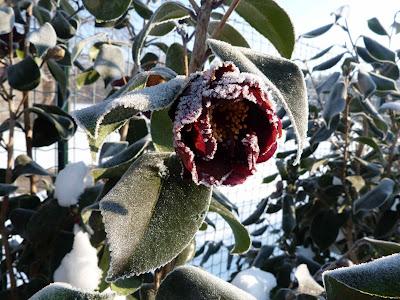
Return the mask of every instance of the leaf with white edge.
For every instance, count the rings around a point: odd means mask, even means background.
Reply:
[[[249,234],[247,230],[233,214],[233,213],[224,206],[218,202],[212,199],[210,206],[209,211],[219,214],[228,224],[231,228],[235,239],[235,245],[231,252],[229,253],[234,254],[241,254],[246,253],[249,249],[251,245],[251,239]]]
[[[109,134],[123,125],[128,120],[141,111],[151,111],[163,109],[172,103],[178,93],[186,83],[186,79],[182,77],[177,77],[165,83],[150,87],[144,88],[149,78],[153,75],[160,75],[166,79],[171,79],[172,73],[168,73],[163,70],[155,70],[155,67],[152,71],[140,73],[129,81],[128,84],[103,102],[84,109],[73,112],[72,115],[80,127],[84,129],[88,136],[92,154],[97,153],[105,139]]]
[[[106,86],[112,81],[119,78],[123,77],[124,71],[125,66],[123,53],[121,47],[113,45],[105,44],[101,44],[100,51],[98,55],[94,64],[94,69],[98,72],[105,82]]]
[[[174,152],[173,139],[173,125],[168,113],[169,109],[168,108],[162,110],[153,112],[151,118],[151,134],[153,143],[158,152]]]
[[[361,92],[366,98],[370,97],[374,93],[376,89],[376,85],[374,81],[373,81],[371,77],[368,73],[361,70],[359,70],[357,79],[358,81],[358,86]]]
[[[321,57],[331,50],[334,46],[333,45],[319,52],[310,58],[309,60],[313,60]]]
[[[38,86],[40,82],[41,74],[39,67],[30,55],[23,60],[17,63],[7,67],[7,75],[8,81],[11,87],[18,90],[23,91],[27,91],[32,90]]]
[[[102,41],[106,38],[106,34],[103,32],[83,39],[77,43],[75,45],[72,50],[71,55],[71,61],[75,61],[79,56],[86,45],[87,45],[93,41]]]
[[[174,20],[176,21],[184,19],[190,17],[190,10],[181,4],[177,2],[173,1],[169,1],[160,5],[150,18],[146,25],[135,38],[132,48],[133,59],[137,66],[140,66],[141,51],[143,47],[145,41],[151,30],[157,26]]]
[[[379,20],[375,17],[368,20],[368,26],[370,30],[379,35],[384,35],[389,36],[386,30],[382,25]]]
[[[306,38],[314,38],[319,36],[327,32],[334,24],[332,23],[330,24],[328,24],[301,35],[301,37]]]
[[[131,277],[129,278],[121,279],[114,282],[110,284],[110,286],[111,290],[117,293],[118,295],[123,296],[127,296],[132,294],[139,289],[142,283],[142,279],[139,277]]]
[[[5,7],[1,7],[0,10],[0,35],[6,34],[11,32],[12,31],[14,27],[15,19],[14,11],[11,6],[7,6]]]
[[[132,3],[135,10],[142,18],[146,19],[150,19],[151,15],[152,17],[153,12],[149,7],[140,0],[133,0]]]
[[[76,77],[76,85],[78,90],[82,88],[85,85],[89,85],[95,82],[100,78],[100,74],[95,70],[93,68],[89,68],[89,69],[83,72],[78,74]]]
[[[400,113],[400,102],[389,102],[382,104],[379,108],[379,112],[387,111],[389,110],[398,113]]]
[[[32,296],[29,300],[64,300],[68,299],[81,300],[113,300],[118,296],[114,293],[102,293],[87,291],[75,288],[70,285],[71,284],[56,282],[58,283],[53,283],[45,287]]]
[[[107,195],[101,200],[100,204],[111,252],[111,262],[107,280],[114,281],[120,278],[146,273],[166,264],[177,256],[190,242],[204,220],[211,198],[211,189],[204,186],[198,186],[191,182],[183,181],[180,174],[182,169],[181,163],[177,157],[168,153],[146,153],[134,162],[121,179]]]
[[[83,4],[88,11],[99,20],[104,21],[113,20],[118,18],[124,14],[128,9],[132,1],[133,0],[116,0],[112,1],[106,0],[83,0]]]
[[[325,103],[322,115],[326,122],[328,129],[330,128],[331,122],[334,118],[335,117],[341,113],[345,108],[347,93],[347,88],[346,84],[342,81],[336,83],[328,98],[327,102]]]
[[[378,252],[379,257],[380,256],[385,256],[400,253],[400,244],[398,243],[387,241],[374,239],[366,237],[362,239],[362,244],[367,244],[373,247],[376,252]]]
[[[169,47],[166,53],[165,64],[168,68],[170,68],[180,75],[185,75],[186,69],[185,71],[184,53],[184,49],[182,45],[178,43],[174,43],[169,46]],[[187,60],[190,60],[189,56]]]
[[[281,55],[287,58],[290,58],[294,49],[295,37],[293,25],[288,15],[285,10],[281,8],[277,2],[272,0],[241,0],[235,11],[255,29],[272,43]],[[233,0],[228,0],[226,4],[231,4]]]
[[[217,38],[219,40],[221,40],[230,44],[234,46],[245,47],[250,47],[245,38],[241,35],[239,31],[238,31],[231,25],[227,23],[228,24],[225,24]],[[216,21],[212,21],[209,23],[208,32],[210,35],[212,34],[219,24],[220,23]]]
[[[389,199],[393,192],[394,186],[395,185],[394,181],[388,178],[384,178],[375,188],[363,195],[358,199],[354,201],[354,213],[357,213],[361,211],[366,211],[381,207],[388,199]]]
[[[341,268],[330,271],[323,272],[323,279],[328,298],[328,300],[345,299],[369,300],[370,299],[400,299],[400,254],[394,254],[369,262],[345,268]]]
[[[369,72],[369,74],[376,85],[376,92],[379,93],[385,94],[395,92],[399,92],[395,81],[390,78],[381,75],[374,72]]]
[[[28,41],[34,45],[37,51],[39,56],[41,57],[45,54],[48,49],[53,47],[56,46],[57,42],[57,35],[53,27],[50,23],[45,23],[37,30],[30,33],[28,37]]]
[[[256,300],[256,298],[248,293],[229,283],[197,267],[191,266],[183,266],[177,268],[173,271],[163,280],[157,293],[156,300],[199,299],[203,300],[207,299],[246,300]]]
[[[384,46],[378,42],[368,37],[364,36],[363,35],[363,40],[366,48],[370,55],[379,61],[390,61],[395,62],[396,60],[396,54],[390,49]]]
[[[20,176],[24,175],[26,176],[31,175],[50,176],[49,172],[42,167],[28,156],[23,154],[20,155],[15,158],[15,165],[12,174],[12,182],[13,182]]]
[[[331,68],[337,64],[342,58],[344,56],[345,52],[336,56],[331,58],[332,59],[327,60],[316,66],[312,69],[313,73],[315,71],[323,71]]]
[[[273,97],[280,102],[288,114],[294,128],[297,139],[298,147],[297,156],[294,164],[298,163],[302,152],[307,135],[308,125],[308,105],[307,92],[302,71],[296,64],[289,60],[282,58],[274,57],[245,48],[232,46],[227,43],[209,38],[208,43],[212,51],[223,60],[234,62],[242,72],[247,72],[255,74],[262,77],[267,85],[271,90]]]

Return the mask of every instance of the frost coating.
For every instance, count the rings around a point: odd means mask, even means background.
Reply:
[[[298,152],[294,164],[298,163],[306,141],[308,126],[308,98],[303,74],[299,67],[289,60],[278,57],[274,57],[245,48],[232,46],[230,44],[217,40],[209,39],[208,43],[213,52],[223,60],[231,60],[238,66],[241,71],[253,73],[261,77],[270,89],[275,99],[281,103],[289,116],[294,128],[297,139],[298,147]]]
[[[69,207],[78,203],[79,197],[83,192],[85,188],[93,184],[93,179],[89,173],[89,169],[84,162],[78,162],[69,164],[58,174],[55,183],[55,189],[54,196],[57,200],[58,204],[63,207]]]
[[[75,236],[73,244],[73,248],[62,260],[60,265],[56,270],[53,277],[55,282],[63,282],[72,285],[73,287],[88,291],[92,291],[97,289],[99,283],[102,275],[102,271],[98,266],[97,250],[92,246],[89,239],[89,235],[81,230],[78,225],[75,225],[74,232],[75,230]]]
[[[317,283],[311,275],[306,264],[302,264],[297,267],[297,268],[295,272],[295,276],[297,280],[299,285],[297,290],[301,293],[317,296],[321,295],[324,291],[324,288]]]
[[[195,183],[207,185],[234,185],[244,182],[247,177],[255,173],[257,164],[267,160],[275,153],[277,146],[277,140],[281,135],[281,122],[275,112],[275,107],[270,90],[259,76],[247,73],[241,73],[237,67],[231,62],[225,62],[203,73],[196,73],[191,76],[188,84],[179,96],[170,111],[170,116],[173,120],[174,146],[184,165],[184,174],[189,175]]]
[[[109,244],[111,260],[107,280],[114,281],[120,278],[145,273],[164,265],[177,256],[191,241],[204,219],[211,197],[211,190],[203,186],[197,186],[192,182],[184,182],[180,175],[181,165],[177,158],[167,153],[145,153],[133,163],[113,189],[101,200],[100,205]]]
[[[252,267],[238,273],[233,280],[232,284],[252,295],[258,300],[270,300],[270,294],[271,290],[277,286],[277,282],[275,276],[268,272],[266,272],[254,267]]]
[[[36,293],[29,300],[63,300],[67,299],[82,300],[111,300],[115,299],[115,293],[110,293],[102,292],[104,293],[82,291],[83,290],[75,288],[68,284],[64,283],[52,283]]]

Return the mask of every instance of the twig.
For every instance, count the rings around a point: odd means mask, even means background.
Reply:
[[[220,21],[217,26],[214,30],[212,34],[212,38],[218,38],[223,28],[227,22],[228,19],[231,15],[235,9],[236,9],[240,2],[240,0],[233,0],[230,6],[223,16],[223,17]]]
[[[190,63],[189,68],[189,72],[192,73],[197,71],[201,69],[203,65],[204,61],[204,56],[206,52],[206,47],[207,31],[210,20],[211,10],[212,12],[213,0],[204,0],[200,10],[197,17],[197,21],[195,39]]]
[[[193,9],[195,10],[196,14],[198,14],[198,13],[200,9],[200,8],[195,1],[196,0],[189,0],[190,3]]]
[[[386,176],[391,176],[392,171],[392,167],[394,160],[396,149],[397,144],[400,137],[400,128],[395,128],[397,127],[393,116],[391,116],[392,122],[396,131],[393,143],[390,148],[389,151],[389,156],[387,162],[386,169],[385,167],[386,172]]]

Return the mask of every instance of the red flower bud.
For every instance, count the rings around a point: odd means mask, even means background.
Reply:
[[[281,120],[277,117],[269,89],[258,76],[247,73],[241,73],[233,63],[226,62],[219,66],[203,73],[197,73],[192,75],[188,84],[170,110],[170,115],[173,120],[174,147],[184,166],[184,176],[190,175],[193,181],[198,184],[213,185],[236,185],[244,182],[247,177],[255,173],[257,163],[265,162],[274,154],[277,148],[277,139],[281,136],[282,130]]]

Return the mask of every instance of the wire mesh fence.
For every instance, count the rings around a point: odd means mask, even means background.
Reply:
[[[217,214],[210,213],[209,218],[213,226],[208,226],[207,230],[199,232],[196,237],[197,248],[200,249],[202,245],[206,244],[203,254],[195,258],[192,263],[202,266],[212,273],[224,279],[229,279],[231,274],[235,271],[235,258],[232,262],[228,256],[230,247],[234,242],[234,237],[228,225]],[[224,187],[220,190],[238,207],[239,219],[243,220],[253,212],[260,201],[272,192],[273,184],[262,184],[262,179],[276,171],[274,160],[270,160],[259,167],[259,171],[244,184],[236,187]],[[78,68],[73,68],[70,72],[70,94],[68,102],[68,110],[73,111],[104,100],[107,94],[102,81],[77,89],[76,80],[79,73]],[[262,36],[236,15],[230,22],[247,40],[253,49],[273,55],[278,54],[273,46]],[[82,161],[91,165],[91,158],[85,133],[79,128],[75,135],[68,143],[68,162]],[[252,240],[266,244],[275,244],[277,238],[274,233],[280,224],[280,213],[271,215],[262,222],[248,227],[249,232],[254,232],[259,228],[268,227],[263,233],[254,235]],[[44,71],[44,81],[35,91],[31,92],[32,103],[54,103],[57,96],[56,87],[48,71]],[[58,166],[58,144],[52,146],[37,148],[33,150],[33,159],[44,168],[52,170],[56,175]],[[308,59],[321,50],[317,47],[300,41],[296,46],[293,57],[299,60]],[[88,22],[81,28],[79,33],[70,44],[74,44],[85,37],[104,32],[104,28],[97,28]],[[25,141],[23,131],[17,130],[15,140],[15,156],[25,153]],[[105,31],[109,38],[115,40],[126,40],[127,33],[113,29]],[[129,41],[124,48],[126,60],[126,72],[128,75],[133,65],[130,53]],[[168,45],[174,42],[180,42],[180,37],[173,33],[160,39]],[[1,163],[0,167],[5,167],[5,151],[0,149]],[[119,139],[119,135],[115,133],[108,137],[108,141],[114,141]],[[210,251],[210,246],[219,247],[214,255],[207,256]],[[3,120],[6,109],[3,105],[0,109],[0,115]],[[163,54],[157,49],[148,48],[149,51],[155,51],[162,58]],[[86,61],[90,61],[87,50],[85,51]]]

